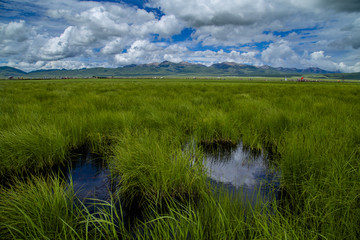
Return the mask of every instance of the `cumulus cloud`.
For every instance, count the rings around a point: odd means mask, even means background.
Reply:
[[[40,69],[44,70],[55,69],[76,69],[92,67],[110,67],[110,65],[105,63],[86,63],[82,61],[78,60],[59,60],[55,61],[37,61],[32,63],[26,62],[20,62],[10,61],[5,64],[0,64],[1,65],[8,66],[16,68],[21,69],[26,72],[30,72],[31,71]]]
[[[69,57],[73,57],[79,54],[84,46],[88,45],[96,40],[95,38],[89,30],[85,28],[80,28],[69,26],[59,37],[55,37],[48,40],[45,45],[41,48],[38,54],[40,59],[47,60],[57,60]]]
[[[164,38],[168,38],[175,34],[176,34],[180,33],[184,26],[182,22],[177,19],[172,15],[167,16],[167,15],[163,16],[159,20],[155,19],[145,22],[141,24],[132,25],[131,29],[130,30],[130,34],[135,37],[143,37],[143,38],[149,35],[150,34],[157,34],[161,37]]]
[[[31,31],[26,25],[25,21],[21,20],[17,22],[10,22],[7,24],[1,24],[0,22],[0,56],[5,56],[5,57],[18,54],[21,51],[26,51],[28,45],[26,41],[29,37],[31,33]]]
[[[340,62],[339,67],[342,72],[360,72],[360,61],[358,62],[353,65],[349,66],[342,62]]]
[[[339,63],[334,60],[331,56],[326,54],[323,50],[316,51],[309,54],[305,51],[301,56],[293,50],[290,43],[283,40],[281,40],[275,43],[270,44],[268,48],[264,50],[261,54],[261,58],[264,64],[267,64],[276,67],[303,68],[315,67],[331,71],[336,71],[349,72],[360,71],[360,61],[353,65],[348,63],[341,62]]]
[[[76,61],[70,60],[71,61],[66,60],[62,60],[60,61],[47,61],[45,62],[39,61],[38,64],[43,64],[41,68],[42,69],[77,69],[89,67],[90,66],[86,63],[80,61]]]
[[[146,12],[145,10],[133,8],[123,5],[111,5],[107,4],[107,5],[96,6],[85,11],[74,13],[68,10],[52,10],[49,15],[57,18],[61,17],[65,19],[71,24],[75,26],[80,26],[89,30],[97,38],[102,39],[106,39],[113,36],[120,37],[131,35],[133,37],[145,37],[150,34],[158,34],[163,37],[169,37],[181,31],[183,27],[179,21],[172,15],[165,15],[158,20],[152,12]]]
[[[117,64],[124,65],[132,64],[134,63],[138,63],[157,62],[162,61],[163,52],[166,51],[161,45],[149,42],[148,40],[136,40],[131,46],[125,53],[118,54],[114,57]]]
[[[280,41],[270,44],[268,48],[264,50],[261,54],[261,58],[263,61],[265,63],[275,67],[293,67],[294,65],[298,65],[301,59],[300,58],[296,52],[292,49],[291,45],[292,44],[287,41],[283,40],[280,40]]]
[[[341,70],[341,69],[340,65],[331,60],[331,56],[327,55],[325,55],[325,52],[321,50],[320,51],[314,52],[310,54],[310,59],[309,59],[307,64],[305,63],[307,65],[313,66],[324,69],[336,71]]]
[[[158,8],[162,15],[120,1],[38,0],[11,0],[3,5],[12,11],[7,11],[0,20],[0,61],[30,68],[31,63],[35,68],[50,68],[78,66],[91,66],[92,61],[102,64],[116,66],[137,63],[159,62],[165,60],[176,62],[184,61],[199,62],[207,64],[226,61],[259,65],[264,64],[275,66],[304,68],[314,66],[332,70],[352,71],[358,69],[360,49],[360,3],[356,0],[337,1],[333,0],[224,0],[148,0],[146,6]],[[192,29],[191,36],[186,36],[186,41],[173,40],[173,36],[181,33],[184,28]]]
[[[170,15],[168,16],[163,16],[159,21],[155,21],[149,22],[150,23],[144,25],[147,29],[151,30],[152,33],[156,33],[163,37],[169,37],[180,32],[183,28],[184,26],[174,15]]]
[[[255,58],[256,52],[245,52],[243,53],[235,51],[234,50],[230,52],[226,52],[222,50],[216,51],[207,50],[205,51],[199,51],[193,52],[188,56],[187,60],[188,60],[192,62],[199,62],[209,66],[215,63],[224,62],[233,62],[246,64],[250,64],[259,65],[259,61]]]
[[[185,25],[195,27],[196,30],[192,36],[194,40],[200,42],[205,45],[213,45],[218,46],[222,45],[229,46],[238,46],[244,44],[250,44],[277,40],[272,32],[278,32],[291,31],[292,29],[322,27],[318,24],[328,20],[328,15],[320,11],[315,14],[307,8],[301,8],[298,3],[285,0],[228,0],[224,1],[214,0],[176,0],[172,1],[162,0],[153,0],[150,5],[160,7],[166,14],[170,14],[183,21]]]
[[[0,41],[9,40],[20,42],[27,40],[29,32],[25,25],[25,21],[23,20],[21,20],[17,22],[11,22],[7,24],[0,24]]]
[[[118,37],[106,43],[104,47],[101,49],[101,53],[105,55],[109,55],[116,54],[120,52],[125,48],[128,41],[124,40],[124,38]]]
[[[250,25],[256,22],[260,19],[265,18],[269,15],[275,14],[279,17],[283,12],[275,9],[274,4],[277,1],[263,0],[244,0],[240,1],[236,0],[228,0],[224,1],[214,0],[198,0],[194,1],[186,0],[176,0],[172,1],[162,0],[154,0],[150,2],[152,6],[160,6],[163,11],[167,14],[171,14],[187,22],[193,26],[198,27],[208,25],[220,26],[229,24],[236,25]]]
[[[78,26],[82,26],[82,27],[87,29],[99,37],[104,36],[120,36],[126,34],[129,30],[129,24],[124,21],[123,17],[129,17],[129,15],[123,13],[127,10],[120,7],[116,7],[116,9],[108,9],[103,6],[98,6],[100,7],[95,7],[83,12],[77,14],[69,21],[74,23]],[[133,17],[138,18],[135,13]]]
[[[255,28],[250,28],[242,26],[235,27],[233,26],[228,25],[224,26],[205,26],[198,28],[196,32],[192,35],[197,41],[202,43],[205,46],[234,46],[258,42],[264,42],[271,41],[277,39],[271,34],[265,34],[264,29],[253,27]]]
[[[13,22],[0,25],[0,45],[2,48],[0,51],[1,56],[6,56],[19,53],[19,42],[24,42],[22,56],[17,60],[30,62],[59,60],[82,56],[95,57],[90,55],[102,54],[104,55],[121,53],[124,48],[131,45],[139,40],[146,40],[150,38],[152,34],[156,34],[163,38],[168,38],[182,30],[183,26],[174,16],[170,15],[163,16],[158,20],[153,13],[140,9],[134,8],[120,4],[81,3],[79,7],[72,8],[69,4],[74,2],[74,6],[78,6],[76,1],[72,0],[67,0],[61,3],[53,2],[54,5],[63,7],[63,9],[56,9],[48,3],[34,1],[43,8],[48,7],[49,9],[46,13],[49,18],[57,21],[61,20],[71,25],[66,26],[62,33],[48,33],[36,32],[30,37],[28,31],[29,26],[25,26],[25,21]],[[92,49],[102,49],[95,53]]]
[[[187,47],[176,44],[168,45],[161,43],[154,43],[144,40],[140,40],[133,43],[129,49],[124,53],[115,55],[115,60],[117,64],[122,65],[146,63],[157,62],[161,62],[165,60],[175,62],[187,61],[188,62],[198,62],[209,65],[220,62],[233,62],[253,64],[258,62],[255,57],[258,52],[239,52],[234,50],[230,52],[226,52],[222,50],[216,51],[207,50],[203,51],[190,51]]]

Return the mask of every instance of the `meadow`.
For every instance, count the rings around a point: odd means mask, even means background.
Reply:
[[[332,82],[312,83],[209,79],[97,79],[0,81],[0,238],[11,239],[358,239],[360,235],[360,87],[359,82],[345,83]],[[240,142],[256,151],[262,149],[272,153],[271,163],[281,171],[281,196],[279,201],[265,202],[258,201],[252,208],[239,197],[230,197],[224,192],[215,198],[203,165],[203,152],[200,147],[190,151],[184,151],[184,146],[192,141],[199,142]],[[85,145],[89,146],[92,152],[102,156],[107,160],[112,177],[118,181],[117,190],[110,201],[97,202],[96,212],[89,211],[76,197],[71,185],[66,184],[59,176],[42,174],[55,166],[67,164],[72,152]],[[144,215],[130,227],[125,222],[122,207],[141,208]]]

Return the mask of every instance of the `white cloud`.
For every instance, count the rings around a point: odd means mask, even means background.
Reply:
[[[247,52],[241,53],[236,51],[226,52],[222,50],[216,51],[207,50],[205,51],[200,51],[192,52],[187,58],[188,61],[202,63],[209,66],[210,65],[214,63],[225,62],[234,62],[246,64],[250,64],[259,65],[259,61],[255,58],[256,52]]]
[[[88,29],[69,26],[60,36],[49,39],[43,47],[39,49],[38,58],[44,60],[57,60],[69,57],[73,57],[77,55],[81,52],[83,46],[84,46],[96,40]]]
[[[177,55],[168,54],[164,54],[164,57],[163,57],[165,61],[169,61],[171,62],[178,63],[183,61],[183,59]]]
[[[180,33],[184,26],[182,22],[177,20],[173,15],[165,16],[167,15],[163,16],[162,16],[160,20],[154,19],[150,21],[145,22],[141,24],[132,25],[131,29],[130,30],[130,34],[134,37],[141,38],[145,38],[151,34],[157,34],[161,37],[164,38],[168,38],[175,34],[176,34]]]
[[[333,61],[332,62],[331,56],[326,55],[325,56],[324,51],[320,50],[321,51],[314,52],[310,54],[310,59],[307,61],[309,62],[308,65],[313,66],[320,68],[329,70],[336,71],[340,70],[340,68],[339,64],[338,64]]]
[[[136,63],[157,62],[161,61],[162,59],[160,52],[162,51],[162,47],[156,44],[150,42],[146,40],[136,40],[127,51],[126,53],[116,54],[114,57],[116,63],[122,65],[126,65]]]
[[[10,61],[4,64],[0,64],[4,66],[8,66],[20,69],[26,72],[28,72],[41,69],[43,70],[56,69],[78,69],[92,67],[112,67],[112,66],[106,63],[86,63],[80,60],[57,60],[55,61],[37,61],[32,63],[24,62],[20,62]]]
[[[183,28],[184,27],[180,21],[173,15],[167,15],[169,16],[164,16],[158,21],[154,21],[150,23],[145,25],[148,29],[152,29],[152,33],[156,33],[164,37],[169,37],[175,34],[178,34]]]
[[[324,51],[316,51],[318,52],[314,52],[310,54],[310,59],[316,61],[327,59],[331,58],[329,57],[331,56],[326,56],[324,55]]]
[[[183,21],[185,25],[194,27],[196,30],[192,36],[194,40],[200,42],[204,45],[217,46],[237,46],[245,44],[252,44],[262,42],[275,41],[277,37],[272,34],[273,31],[283,32],[292,30],[292,29],[321,27],[320,23],[329,21],[329,16],[320,11],[315,14],[306,8],[301,8],[295,3],[283,0],[228,0],[224,1],[216,0],[176,0],[172,1],[162,0],[152,0],[152,6],[159,6],[166,14],[170,14]]]
[[[26,61],[34,63],[38,61],[49,61],[66,59],[81,56],[86,56],[92,58],[99,54],[92,49],[101,49],[100,54],[104,55],[111,54],[121,53],[124,48],[131,45],[135,42],[150,39],[152,34],[157,34],[161,37],[167,38],[182,31],[183,26],[173,15],[164,16],[160,19],[156,19],[153,13],[119,4],[101,4],[97,3],[79,4],[72,0],[66,0],[62,4],[53,2],[54,6],[37,1],[39,5],[48,7],[47,16],[57,21],[62,20],[71,23],[59,34],[52,34],[36,32],[30,37],[28,30],[29,26],[25,26],[25,21],[13,22],[0,25],[0,45],[2,48],[0,51],[0,56],[17,55],[20,62]],[[61,5],[64,9],[56,9],[53,7]],[[22,55],[19,54],[19,46],[23,49]],[[74,3],[74,8],[66,4]],[[25,42],[20,46],[19,42]]]
[[[69,20],[70,22],[74,22],[77,26],[81,26],[88,29],[95,35],[99,37],[116,36],[121,36],[125,34],[129,31],[129,23],[125,21],[124,17],[129,19],[130,15],[126,10],[119,7],[115,9],[110,10],[103,6],[98,6],[100,7],[95,7],[83,12],[77,14]],[[137,18],[136,13],[131,17]],[[120,14],[118,15],[114,14],[114,12]]]
[[[338,71],[349,72],[360,71],[360,61],[354,64],[341,62],[337,63],[330,55],[326,55],[325,51],[321,50],[313,52],[310,55],[305,52],[301,55],[297,54],[292,48],[290,43],[283,40],[278,41],[278,42],[270,44],[268,48],[264,50],[261,54],[261,58],[264,64],[268,64],[274,67],[304,68],[315,67],[331,71]]]
[[[24,52],[28,48],[28,44],[27,41],[31,35],[31,31],[23,20],[21,20],[17,22],[9,22],[8,24],[4,24],[0,23],[0,56],[4,56],[6,57],[19,54],[20,52]]]
[[[197,62],[209,65],[220,62],[234,62],[252,64],[259,64],[255,57],[258,52],[245,52],[241,53],[234,50],[230,52],[226,52],[222,50],[216,51],[207,50],[205,51],[191,51],[186,47],[177,44],[169,45],[158,43],[154,43],[144,40],[140,40],[133,43],[126,53],[118,54],[114,56],[116,63],[122,65],[146,63],[157,62],[161,62],[165,60],[175,62],[187,61],[188,62]]]
[[[261,54],[261,58],[264,63],[276,67],[293,67],[300,64],[301,60],[300,58],[297,54],[292,48],[290,43],[284,40],[280,40],[280,41],[270,44],[268,48],[264,50]]]
[[[270,15],[275,14],[279,16],[284,13],[276,9],[277,1],[263,0],[244,0],[240,1],[236,0],[228,0],[224,1],[216,0],[175,0],[171,1],[163,0],[155,0],[151,2],[151,6],[160,6],[163,11],[167,14],[171,14],[183,20],[196,27],[208,25],[213,25],[220,26],[229,24],[236,25],[250,25],[256,22],[260,19],[266,18]]]
[[[342,72],[360,72],[360,61],[351,66],[349,66],[342,62],[340,62],[339,67]]]
[[[132,63],[144,63],[167,60],[177,62],[181,61],[202,62],[208,64],[225,61],[253,64],[268,64],[275,66],[304,68],[315,66],[331,70],[352,71],[358,69],[360,49],[360,9],[358,0],[306,0],[302,1],[288,0],[174,0],[150,0],[149,5],[160,8],[165,14],[159,18],[151,12],[117,2],[66,0],[61,1],[53,0],[12,0],[11,4],[5,3],[6,8],[14,10],[3,14],[11,19],[18,19],[0,23],[0,60],[22,65],[31,64],[38,68],[49,67],[57,67],[56,62],[61,66],[89,66],[92,61],[113,64],[124,65]],[[171,37],[181,32],[186,27],[192,28],[191,40],[184,42],[172,42]],[[204,50],[213,47],[220,49],[225,46],[233,52]]]
[[[115,54],[121,52],[126,47],[127,41],[120,37],[118,37],[106,43],[104,47],[101,49],[101,53],[105,55],[111,54],[109,55]]]
[[[208,46],[235,46],[243,44],[251,44],[257,42],[271,41],[277,39],[271,34],[263,34],[264,29],[259,28],[255,27],[251,28],[242,26],[235,26],[227,25],[225,26],[207,26],[199,27],[196,32],[192,35],[198,42],[202,42],[203,45]]]
[[[60,60],[62,61],[50,61],[44,62],[44,65],[40,68],[43,69],[77,69],[84,68],[88,67],[88,64],[85,63],[80,61],[66,61]],[[41,63],[40,61],[39,63]]]
[[[0,41],[9,40],[20,42],[27,40],[29,32],[25,25],[25,21],[23,20],[18,21],[20,22],[11,22],[7,24],[0,24]]]

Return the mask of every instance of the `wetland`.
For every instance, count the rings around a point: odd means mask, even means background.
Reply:
[[[197,80],[171,79],[158,80],[140,79],[111,79],[103,80],[73,79],[69,80],[21,81],[0,81],[0,175],[3,182],[11,178],[10,184],[2,184],[0,191],[0,236],[5,239],[218,239],[288,238],[293,239],[355,239],[359,238],[360,209],[359,202],[360,114],[359,83],[319,83],[273,82],[201,79]],[[63,174],[69,178],[41,174],[59,165],[65,169]],[[137,211],[141,211],[141,217],[132,219],[129,225],[127,218]],[[83,146],[87,147],[74,158],[74,152]],[[183,148],[193,141],[190,152]]]

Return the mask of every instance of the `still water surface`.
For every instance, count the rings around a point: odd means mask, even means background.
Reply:
[[[216,186],[221,187],[232,193],[242,192],[244,199],[253,202],[259,197],[263,200],[267,201],[277,197],[279,186],[280,173],[271,163],[267,154],[263,151],[254,151],[246,147],[245,148],[241,142],[237,145],[221,144],[202,145],[205,155],[204,163],[207,169],[207,173],[211,183]]]
[[[253,151],[240,143],[236,145],[220,144],[200,144],[205,156],[204,159],[204,164],[207,170],[209,180],[213,186],[220,187],[231,193],[237,193],[242,192],[245,200],[256,201],[255,199],[260,196],[264,200],[271,200],[276,194],[278,190],[280,173],[271,165],[267,155],[264,151]],[[67,174],[73,181],[74,189],[79,199],[83,201],[89,198],[95,198],[101,200],[110,200],[110,194],[115,190],[110,177],[110,172],[104,159],[91,154],[89,150],[85,150],[73,160]]]
[[[82,201],[89,199],[110,200],[110,193],[112,189],[112,184],[110,176],[110,172],[107,166],[105,159],[98,157],[93,154],[91,154],[90,150],[85,150],[81,152],[83,153],[77,154],[71,162],[70,167],[67,174],[69,180],[72,179],[74,190],[78,198]]]

